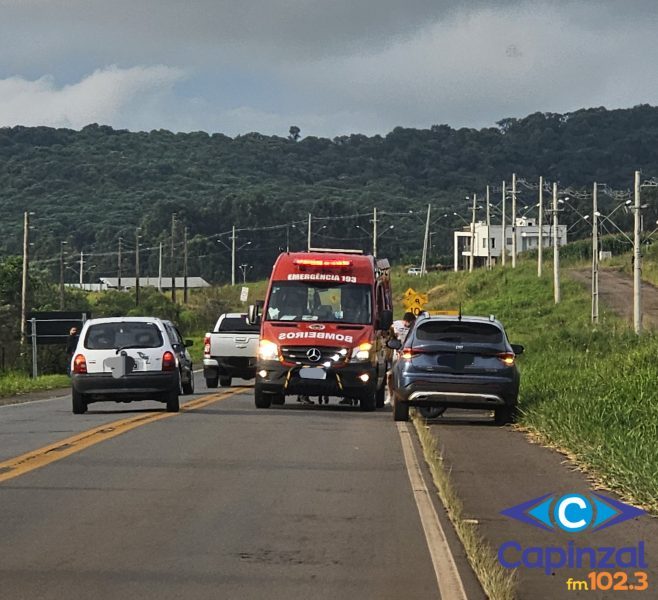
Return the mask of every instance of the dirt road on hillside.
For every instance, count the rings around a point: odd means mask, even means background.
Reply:
[[[633,319],[633,278],[623,272],[602,269],[599,273],[599,294],[600,308],[606,308],[616,313],[632,323]],[[658,288],[644,281],[642,287],[643,325],[648,328],[658,329]],[[581,282],[589,287],[591,286],[591,270],[569,270],[570,275],[577,281]]]

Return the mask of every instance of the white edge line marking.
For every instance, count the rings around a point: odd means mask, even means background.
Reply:
[[[441,597],[446,600],[467,600],[467,596],[453,556],[451,552],[443,529],[435,510],[414,449],[407,423],[398,422],[397,426],[400,437],[404,458],[412,489],[430,553]]]

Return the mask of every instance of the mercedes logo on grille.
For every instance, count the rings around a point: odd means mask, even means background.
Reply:
[[[319,349],[315,348],[310,348],[306,353],[307,358],[311,361],[314,362],[318,362],[321,358],[321,353]]]

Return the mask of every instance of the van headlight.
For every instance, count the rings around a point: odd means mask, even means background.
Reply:
[[[258,355],[260,359],[265,360],[274,360],[278,359],[278,345],[268,340],[260,340],[259,344],[259,348]]]
[[[354,348],[352,352],[352,361],[357,362],[364,362],[370,360],[371,352],[373,346],[370,342],[365,342]]]

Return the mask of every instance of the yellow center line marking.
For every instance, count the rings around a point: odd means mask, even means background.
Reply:
[[[43,447],[4,461],[0,463],[0,483],[19,476],[64,458],[101,442],[115,437],[138,427],[160,420],[182,414],[162,412],[135,416],[108,423],[82,432]],[[189,412],[226,399],[250,388],[240,387],[228,392],[221,392],[190,401],[181,406],[181,413]]]

